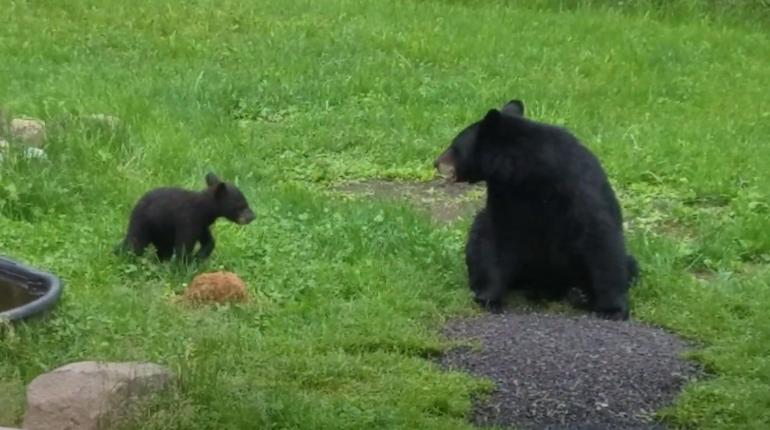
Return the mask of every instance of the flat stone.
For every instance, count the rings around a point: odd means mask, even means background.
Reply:
[[[37,377],[29,385],[27,391],[27,410],[23,425],[25,430],[103,430],[114,428],[113,423],[126,417],[133,410],[132,406],[143,399],[168,387],[173,377],[169,370],[157,364],[132,362],[114,363],[88,361],[69,364]]]

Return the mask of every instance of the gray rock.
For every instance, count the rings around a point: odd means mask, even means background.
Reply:
[[[30,118],[15,118],[10,121],[9,137],[14,141],[33,147],[42,147],[45,142],[46,135],[45,130],[45,122],[41,120]]]
[[[115,427],[111,424],[124,418],[138,402],[168,387],[173,377],[169,370],[156,364],[131,362],[113,363],[87,361],[69,364],[37,377],[30,384],[27,390],[27,409],[23,425],[25,430],[102,430]]]

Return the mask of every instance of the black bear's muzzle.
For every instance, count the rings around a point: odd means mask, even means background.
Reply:
[[[446,151],[438,157],[434,162],[434,167],[439,173],[442,176],[449,181],[456,182],[456,171],[453,158],[450,151]]]
[[[255,218],[255,214],[250,210],[244,210],[240,215],[237,220],[238,224],[242,225],[246,225],[253,221]]]

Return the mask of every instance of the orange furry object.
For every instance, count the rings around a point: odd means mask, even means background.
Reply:
[[[197,304],[208,303],[217,303],[248,302],[248,294],[245,283],[235,274],[231,272],[214,272],[210,273],[204,273],[195,277],[184,292],[183,297],[184,301]]]

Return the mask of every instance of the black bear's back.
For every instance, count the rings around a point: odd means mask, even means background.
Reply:
[[[501,248],[512,256],[497,255],[503,260],[523,265],[523,282],[549,285],[545,288],[562,289],[569,283],[585,284],[587,275],[581,265],[586,252],[590,252],[588,244],[595,235],[622,235],[622,218],[620,206],[598,157],[566,128],[542,123],[524,118],[508,118],[507,122],[510,147],[518,160],[509,164],[519,169],[508,181],[487,181],[487,210],[490,225],[488,234],[505,243]]]
[[[149,228],[163,230],[173,228],[180,218],[188,215],[193,212],[193,208],[198,205],[200,198],[199,193],[179,188],[167,187],[161,187],[150,191],[143,196],[138,202],[134,209],[132,216]]]
[[[537,137],[539,141],[531,144],[545,146],[537,152],[540,166],[545,166],[544,172],[531,172],[532,177],[542,177],[541,182],[547,184],[543,191],[549,186],[557,190],[556,194],[561,194],[570,201],[570,206],[579,211],[601,212],[618,227],[622,226],[622,214],[621,209],[606,172],[598,157],[570,131],[563,127],[540,123],[529,120],[529,127],[538,130]]]

